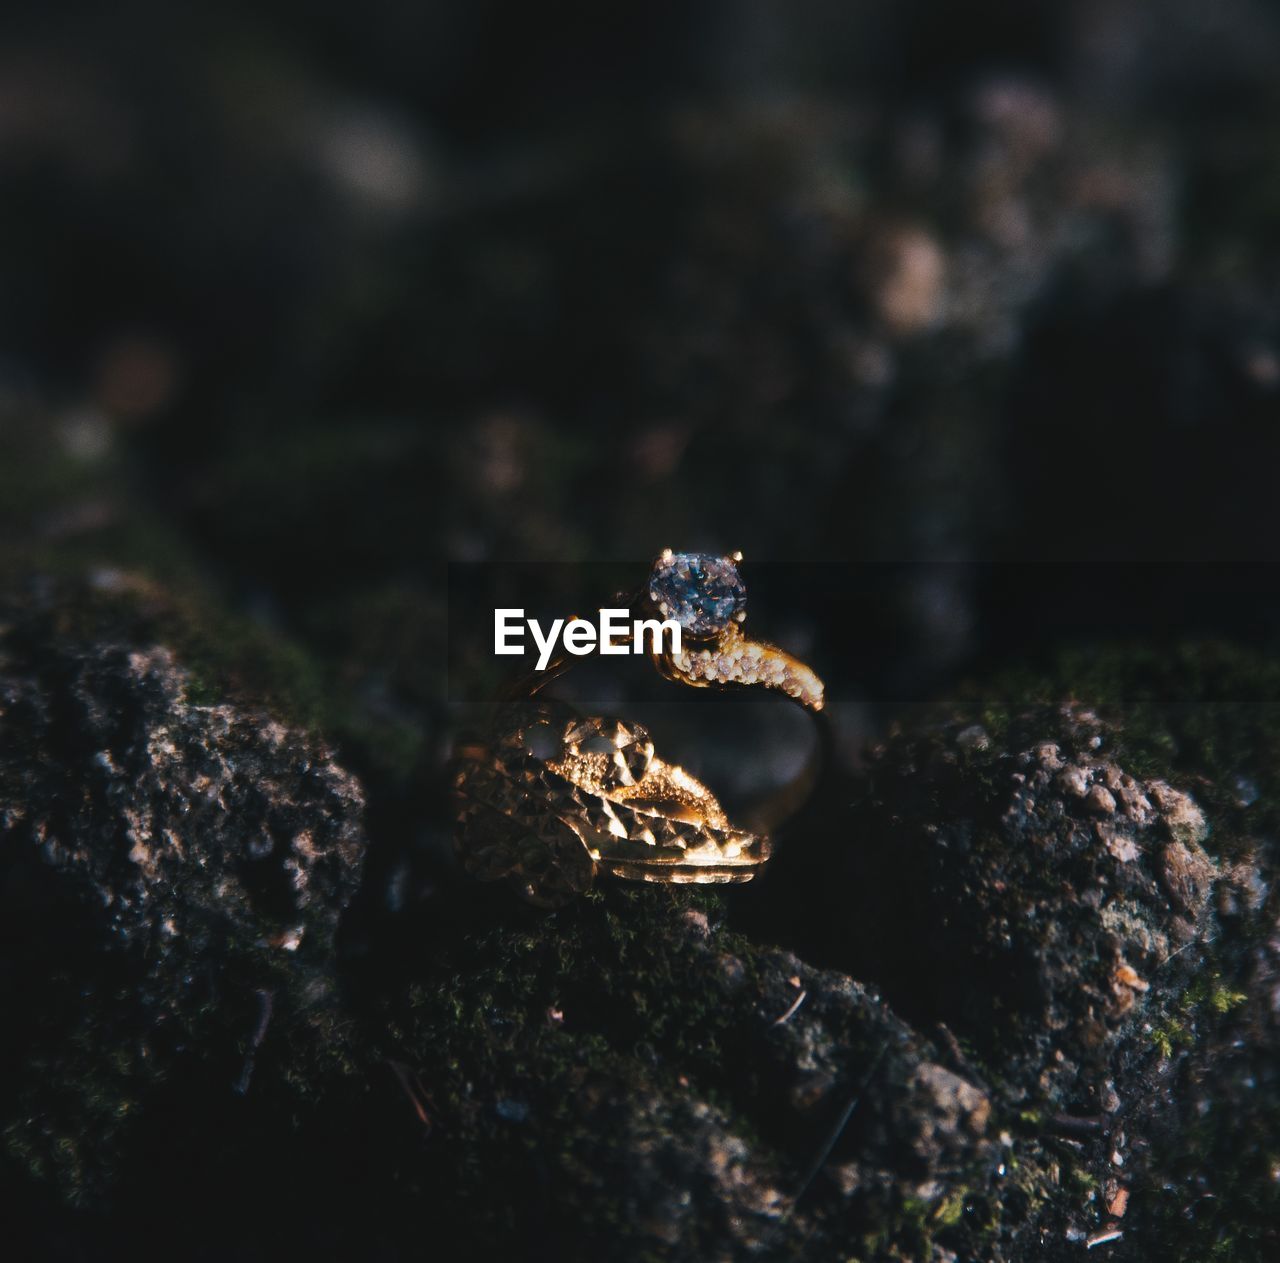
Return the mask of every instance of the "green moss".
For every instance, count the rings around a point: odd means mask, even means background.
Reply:
[[[1189,1047],[1194,1043],[1194,1038],[1187,1026],[1176,1020],[1169,1020],[1151,1030],[1151,1041],[1166,1060],[1172,1056],[1176,1048]]]
[[[1248,998],[1247,993],[1233,990],[1223,985],[1216,985],[1209,996],[1209,1004],[1218,1015],[1224,1015],[1246,1002]]]
[[[960,1223],[965,1209],[966,1195],[964,1189],[957,1189],[948,1195],[934,1207],[930,1215],[932,1222],[942,1227],[953,1227]]]
[[[1198,1028],[1207,1023],[1211,1030],[1216,1025],[1215,1020],[1228,1014],[1247,1000],[1247,994],[1232,988],[1224,983],[1219,972],[1214,971],[1197,976],[1178,999],[1170,1012],[1151,1030],[1151,1040],[1165,1059],[1171,1057],[1176,1049],[1195,1046]]]

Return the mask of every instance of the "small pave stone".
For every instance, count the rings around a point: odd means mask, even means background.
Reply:
[[[655,563],[650,577],[649,598],[664,618],[674,619],[686,631],[696,636],[715,635],[744,613],[746,596],[745,587],[732,560],[711,554],[693,553],[676,553]]]
[[[808,706],[821,709],[823,701],[823,686],[818,677],[807,667],[763,646],[748,646],[721,653],[704,650],[691,653],[683,651],[673,659],[675,667],[688,678],[718,684],[761,685],[779,690]],[[760,652],[750,653],[753,648]]]

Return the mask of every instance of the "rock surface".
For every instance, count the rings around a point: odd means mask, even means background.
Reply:
[[[860,777],[815,806],[825,831],[800,820],[759,889],[733,893],[609,887],[546,915],[479,884],[449,880],[400,913],[339,930],[364,859],[363,792],[323,743],[230,692],[213,698],[175,650],[143,635],[161,604],[138,611],[138,589],[114,582],[109,594],[55,582],[11,595],[0,640],[3,751],[5,1002],[23,1034],[6,1055],[5,1160],[35,1192],[81,1208],[67,1231],[89,1233],[160,1198],[167,1224],[201,1214],[203,1190],[216,1182],[230,1202],[205,1235],[209,1251],[235,1250],[258,1218],[301,1217],[294,1241],[312,1250],[378,1247],[397,1258],[422,1215],[449,1212],[436,1241],[527,1258],[603,1251],[622,1260],[663,1258],[1067,1259],[1092,1239],[1118,1252],[1160,1241],[1262,1258],[1275,1230],[1265,1208],[1228,1218],[1217,1202],[1265,1205],[1277,1031],[1270,752],[1280,752],[1280,732],[1256,706],[1248,730],[1221,697],[1247,687],[1280,699],[1280,685],[1252,659],[1207,651],[1163,666],[1210,700],[1179,710],[1109,705],[1107,681],[1079,666],[1017,687],[1032,703],[1004,708],[962,701],[918,717],[884,742]],[[1114,656],[1107,667],[1121,681],[1142,680],[1151,663]],[[355,1198],[369,1215],[334,1219],[313,1208]],[[1233,1148],[1241,1117],[1254,1139]]]
[[[1087,1063],[1105,1062],[1109,1043],[1142,1006],[1154,978],[1179,953],[1209,934],[1209,899],[1218,869],[1202,846],[1210,832],[1204,813],[1191,796],[1159,778],[1137,778],[1104,753],[1107,729],[1095,715],[1072,708],[1027,715],[1018,725],[1047,738],[1024,749],[973,737],[975,728],[962,720],[947,727],[904,734],[879,751],[872,768],[874,799],[863,821],[868,837],[848,855],[847,886],[869,899],[851,928],[865,935],[855,950],[892,994],[900,989],[926,1012],[964,1035],[1012,1081],[1022,1080],[1034,1094],[1061,1095]],[[897,901],[885,917],[885,899]]]
[[[789,953],[765,949],[708,922],[724,913],[720,899],[645,889],[596,895],[533,924],[469,933],[407,988],[399,1053],[431,1087],[438,1162],[465,1172],[460,1190],[479,1225],[492,1214],[493,1179],[504,1183],[503,1212],[536,1224],[566,1251],[606,1249],[622,1258],[788,1257],[808,1238],[834,1245],[846,1235],[878,1234],[886,1248],[919,1241],[922,1223],[958,1222],[965,1199],[981,1199],[995,1165],[988,1096],[862,986],[844,975],[813,969]]]
[[[322,743],[258,710],[195,701],[196,681],[167,646],[113,638],[110,627],[68,627],[81,611],[56,588],[5,608],[0,645],[0,880],[6,959],[0,982],[7,1014],[30,1035],[26,1046],[10,1043],[7,1079],[18,1110],[5,1121],[5,1148],[35,1172],[63,1182],[73,1200],[100,1193],[131,1126],[157,1082],[185,1072],[213,1096],[250,1090],[254,1055],[271,1026],[333,1001],[331,967],[338,919],[357,888],[365,845],[362,790]]]

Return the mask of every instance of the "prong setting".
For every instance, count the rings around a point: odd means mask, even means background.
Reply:
[[[674,619],[686,634],[696,639],[714,639],[745,617],[746,589],[739,575],[734,557],[700,553],[676,553],[667,548],[653,565],[647,590],[650,602],[666,619]]]

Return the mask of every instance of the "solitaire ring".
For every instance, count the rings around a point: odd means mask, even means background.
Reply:
[[[481,880],[505,880],[530,902],[554,907],[589,889],[599,877],[667,883],[721,883],[751,881],[763,868],[773,851],[769,833],[806,799],[830,747],[822,682],[812,669],[788,652],[745,634],[746,590],[737,568],[742,556],[664,552],[654,562],[644,586],[620,599],[637,619],[657,619],[681,629],[673,644],[654,639],[649,657],[664,679],[693,688],[773,690],[798,704],[818,721],[819,742],[803,773],[756,808],[742,828],[731,823],[711,790],[682,768],[659,758],[647,731],[638,724],[603,716],[581,716],[564,703],[541,699],[542,690],[573,666],[582,654],[564,651],[510,689],[485,738],[459,744],[453,780],[458,822],[457,849],[465,870]]]

